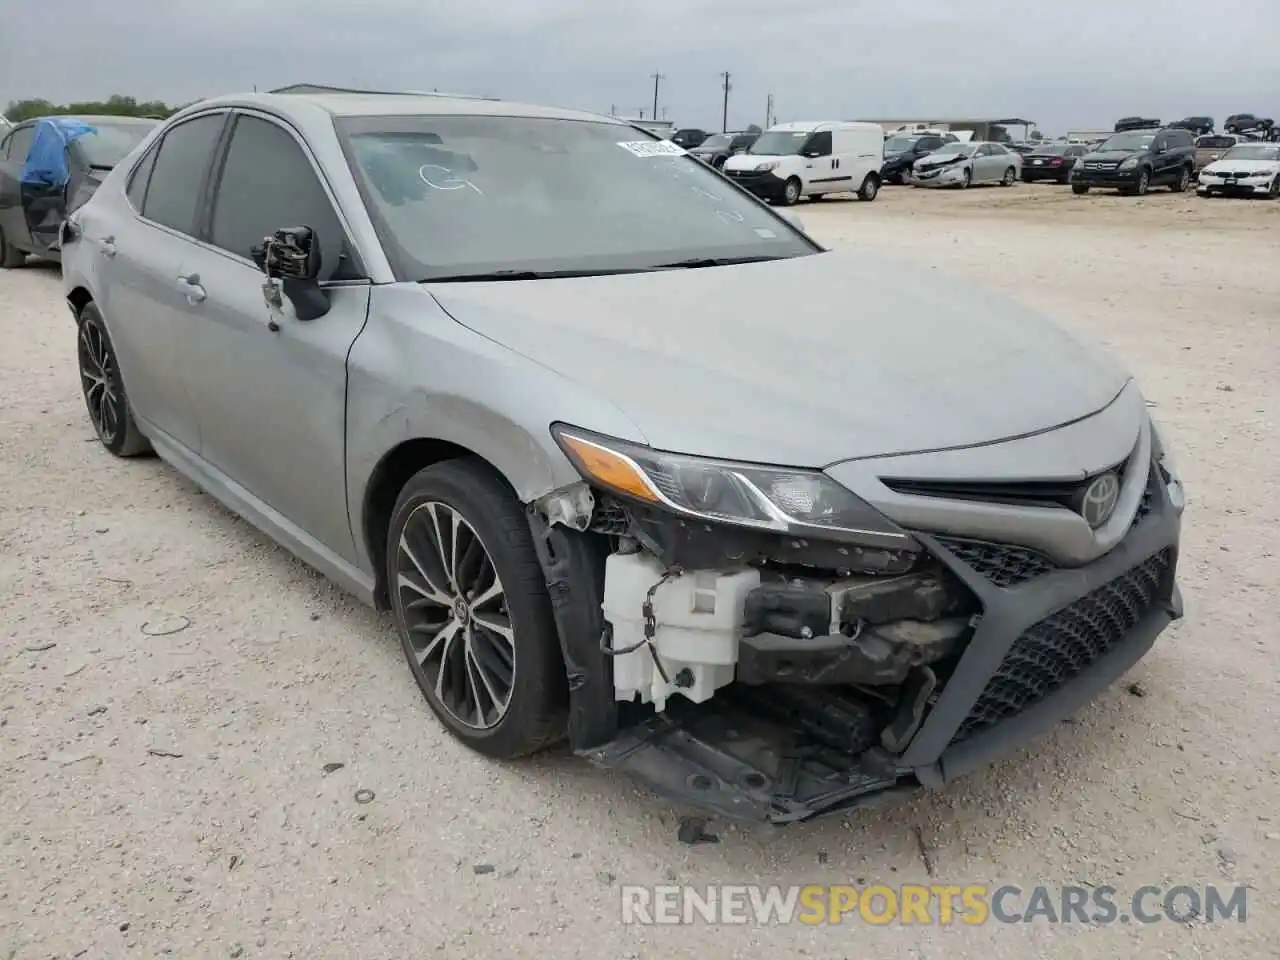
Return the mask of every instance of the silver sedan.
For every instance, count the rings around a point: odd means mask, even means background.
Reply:
[[[390,611],[411,675],[442,724],[474,750],[509,759],[566,737],[582,757],[644,778],[667,795],[732,816],[786,822],[849,807],[908,784],[939,785],[1050,726],[1127,670],[1181,612],[1176,576],[1183,493],[1161,437],[1130,374],[1021,307],[899,262],[830,251],[673,143],[607,117],[486,100],[424,96],[246,95],[196,103],[165,122],[61,226],[65,292],[76,324],[79,374],[90,419],[105,449],[120,458],[153,451],[296,555],[369,603]],[[1017,159],[1004,152],[981,177],[1001,180]]]
[[[917,160],[913,166],[910,182],[913,186],[966,188],[974,184],[996,183],[1006,187],[1011,186],[1019,179],[1023,161],[1022,155],[997,142],[949,143],[935,152]]]

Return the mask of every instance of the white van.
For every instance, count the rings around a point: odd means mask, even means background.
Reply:
[[[803,196],[815,200],[828,193],[855,192],[861,200],[874,200],[880,186],[880,170],[883,162],[884,130],[879,124],[841,121],[793,122],[776,125],[763,133],[746,152],[729,158],[721,170],[728,178],[765,200],[793,205]]]

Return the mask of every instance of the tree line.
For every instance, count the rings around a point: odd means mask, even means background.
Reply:
[[[14,123],[37,117],[55,115],[102,115],[167,118],[185,105],[171,106],[161,101],[138,101],[133,96],[113,95],[105,100],[75,102],[64,104],[55,104],[47,100],[37,99],[11,101],[4,112],[5,118]]]

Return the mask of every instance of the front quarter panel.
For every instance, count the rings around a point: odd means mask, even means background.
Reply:
[[[348,500],[355,529],[360,529],[360,513],[374,472],[386,456],[406,441],[426,439],[452,443],[481,456],[500,472],[524,503],[580,479],[549,433],[552,422],[563,421],[634,442],[647,442],[638,427],[616,408],[557,373],[454,321],[422,284],[399,283],[374,287],[368,323],[348,358],[347,451]],[[373,568],[363,538],[357,538],[364,563]]]

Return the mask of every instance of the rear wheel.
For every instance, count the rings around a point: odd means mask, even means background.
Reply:
[[[860,200],[869,202],[875,200],[878,194],[879,186],[879,178],[874,174],[868,174],[858,190],[857,195]]]
[[[95,304],[89,303],[79,313],[78,360],[82,389],[90,419],[101,442],[112,454],[121,457],[132,457],[150,451],[151,445],[138,427],[131,411],[117,359],[103,319]]]
[[[1184,167],[1179,172],[1177,179],[1170,186],[1171,192],[1178,193],[1183,193],[1188,189],[1191,179],[1191,171]]]
[[[26,260],[26,253],[7,243],[2,230],[0,228],[0,268],[15,268],[23,265]]]
[[[1270,199],[1280,198],[1280,175],[1278,175],[1271,183],[1267,196]]]
[[[530,754],[562,738],[567,726],[567,682],[550,600],[524,512],[508,486],[486,464],[468,459],[435,464],[413,475],[401,492],[389,526],[386,565],[392,611],[409,667],[428,705],[454,736],[479,753],[503,759]]]
[[[1006,187],[1012,186],[1015,181],[1016,176],[1016,172],[1013,167],[1009,167],[1005,172],[1000,183],[1001,186]]]

